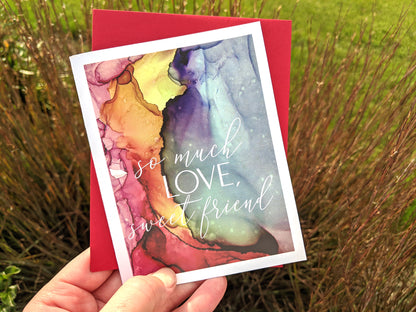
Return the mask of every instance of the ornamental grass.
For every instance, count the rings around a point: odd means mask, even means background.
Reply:
[[[12,278],[18,286],[16,301],[18,310],[68,261],[89,245],[89,166],[90,154],[68,57],[89,50],[91,45],[91,8],[97,8],[252,17],[291,18],[296,32],[293,38],[289,126],[288,161],[309,261],[230,276],[228,290],[217,311],[416,311],[416,106],[416,51],[414,25],[408,26],[416,8],[414,4],[404,8],[394,24],[386,26],[382,34],[374,27],[381,17],[374,14],[353,27],[348,22],[348,7],[329,13],[338,16],[330,32],[321,32],[322,27],[309,27],[312,21],[300,21],[297,12],[303,2],[296,1],[285,16],[280,15],[285,6],[269,1],[155,1],[84,1],[75,5],[72,1],[29,2],[0,0],[0,149],[0,269],[13,264],[22,270]],[[300,35],[295,28],[300,25],[305,29]]]

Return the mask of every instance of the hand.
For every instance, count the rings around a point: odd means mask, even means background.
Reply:
[[[213,311],[225,293],[227,283],[224,277],[207,280],[203,282],[198,282],[176,285],[176,275],[171,269],[165,268],[146,276],[135,276],[122,285],[118,271],[111,271],[91,272],[89,268],[90,258],[90,252],[88,248],[66,266],[47,284],[35,295],[25,308],[23,312],[76,311],[90,312],[103,311],[118,311],[123,312],[138,311],[174,311],[178,312],[193,311]]]

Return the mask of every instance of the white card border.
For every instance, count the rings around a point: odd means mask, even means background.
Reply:
[[[294,247],[294,251],[221,265],[177,274],[177,283],[179,284],[233,274],[300,261],[306,260],[306,255],[294,196],[287,161],[281,161],[279,155],[284,155],[286,160],[286,155],[281,134],[273,90],[261,28],[260,21],[182,36],[107,49],[94,51],[71,56],[70,60],[89,142],[102,198],[122,281],[124,282],[133,275],[129,256],[119,217],[108,168],[97,124],[87,80],[84,65],[99,62],[190,46],[248,35],[252,35],[268,119],[284,199]]]

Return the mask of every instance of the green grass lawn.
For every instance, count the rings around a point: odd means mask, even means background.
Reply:
[[[373,24],[372,30],[374,48],[380,47],[380,42],[392,25],[396,25],[403,13],[408,15],[403,25],[404,30],[410,29],[402,41],[403,48],[401,52],[404,58],[416,45],[416,27],[411,28],[416,20],[416,10],[413,0],[405,0],[398,2],[393,0],[381,1],[375,1],[355,0],[346,2],[341,0],[328,0],[318,1],[312,0],[264,1],[242,0],[237,7],[238,15],[245,17],[279,18],[293,20],[293,45],[297,46],[305,42],[309,33],[315,34],[319,32],[324,35],[331,33],[340,16],[345,17],[342,22],[343,28],[339,41],[348,43],[353,34],[359,32],[362,24]],[[72,0],[64,1],[50,1],[50,14],[54,14],[54,9],[59,15],[66,11],[71,29],[73,32],[86,27],[85,14],[90,9],[90,5],[85,5],[84,1]],[[95,8],[106,9],[125,9],[153,11],[161,10],[172,14],[172,1],[95,1]],[[176,12],[183,11],[187,14],[197,14],[206,13],[203,0],[186,2],[185,9],[181,9],[182,2],[175,1]],[[36,23],[36,18],[30,9],[35,1],[25,1],[24,4],[32,23]],[[231,10],[228,1],[224,1],[221,5],[220,15],[229,16]],[[15,1],[7,1],[12,8],[16,9]]]

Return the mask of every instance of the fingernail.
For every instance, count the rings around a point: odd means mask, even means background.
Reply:
[[[152,275],[160,279],[167,288],[171,288],[175,286],[176,284],[176,275],[173,270],[172,270],[168,268],[163,268],[151,274]]]

